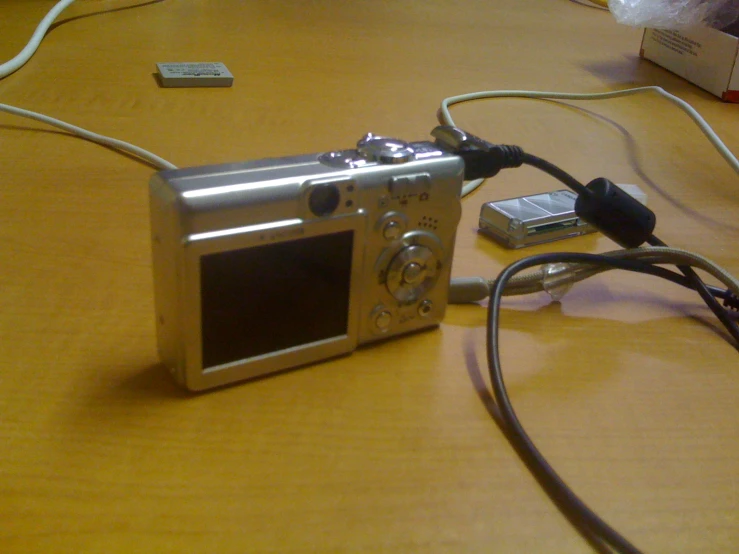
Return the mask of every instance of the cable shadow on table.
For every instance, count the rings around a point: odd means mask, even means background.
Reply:
[[[672,322],[687,319],[711,331],[717,346],[723,341],[731,344],[731,338],[725,330],[712,319],[706,308],[706,314],[696,315],[695,311],[704,307],[689,302],[679,303],[644,293],[644,295],[620,295],[599,302],[632,303],[642,309],[647,306],[681,312],[682,315],[654,318],[644,321],[629,322],[612,319],[566,315],[562,313],[562,303],[550,302],[536,307],[541,300],[518,304],[525,309],[501,308],[501,333],[512,332],[536,336],[539,343],[557,348],[556,360],[578,360],[589,355],[583,349],[583,344],[592,344],[593,350],[605,331],[612,337],[642,337],[642,340],[621,340],[616,351],[676,363],[695,357],[695,334],[690,325],[675,326]],[[583,371],[587,361],[583,359],[583,368],[576,363],[554,364],[531,375],[516,374],[516,380],[506,384],[509,391],[545,390],[558,391],[563,378],[562,370]],[[618,355],[599,358],[598,372],[588,372],[588,379],[575,379],[567,390],[567,394],[583,394],[591,388],[607,382],[619,372],[620,364]],[[479,335],[466,334],[463,347],[471,382],[486,405],[492,399],[479,370],[476,351],[480,348]],[[448,312],[445,324],[473,327],[484,327],[487,319],[487,306],[472,304],[458,307],[464,312],[455,314],[453,309]],[[613,296],[612,292],[605,288],[591,286],[580,302],[596,296]],[[655,349],[653,339],[662,335],[670,348]],[[547,331],[555,325],[572,333],[554,335]],[[501,352],[505,356],[506,340],[504,336],[499,339]],[[665,327],[670,329],[669,334],[664,333]]]
[[[583,112],[612,126],[623,136],[631,168],[643,182],[671,205],[691,218],[708,226],[739,235],[739,226],[732,225],[715,219],[704,213],[696,210],[668,193],[666,188],[657,184],[646,172],[642,166],[639,157],[639,149],[636,141],[632,134],[622,125],[607,117],[587,109],[578,107]]]
[[[518,450],[510,432],[503,420],[499,408],[485,382],[476,356],[474,344],[467,340],[464,346],[465,365],[471,381],[482,403],[500,430],[523,460],[522,452]],[[600,554],[611,554],[613,551],[585,527],[581,526],[564,510],[560,510],[563,515],[581,535],[594,551]],[[545,483],[539,479],[537,475],[533,476],[546,491]]]
[[[665,317],[642,322],[606,321],[609,328],[614,327],[613,336],[628,338],[617,343],[615,353],[597,358],[597,371],[588,373],[587,379],[578,378],[568,380],[565,372],[574,370],[582,372],[584,368],[571,363],[547,365],[532,375],[511,371],[515,379],[509,379],[506,387],[513,397],[519,397],[534,390],[548,396],[554,395],[561,402],[567,402],[562,393],[562,381],[567,380],[566,394],[584,395],[594,388],[604,389],[611,380],[617,382],[622,380],[617,374],[627,369],[619,359],[618,353],[624,350],[644,357],[679,361],[695,357],[695,336],[691,342],[689,326],[680,326],[676,334],[675,326],[665,325]],[[526,312],[523,318],[511,317],[521,310],[502,309],[501,328],[507,331],[515,331],[519,333],[534,333],[542,325],[556,325],[560,322],[551,322],[551,316],[575,322],[572,336],[559,334],[555,336],[542,332],[541,336],[560,347],[554,355],[560,360],[569,360],[573,357],[583,359],[583,344],[592,344],[591,349],[598,349],[595,337],[588,336],[602,334],[601,326],[591,326],[592,318],[565,316],[561,313],[562,305],[558,303],[550,303]],[[480,349],[479,334],[470,331],[465,334],[463,341],[466,369],[472,385],[481,402],[541,486],[546,490],[548,481],[541,478],[536,465],[532,466],[529,454],[520,449],[503,419],[500,410],[483,375],[478,355]],[[594,550],[601,553],[612,552],[579,523],[577,516],[571,516],[568,509],[560,507],[556,499],[561,497],[556,488],[548,493],[562,513],[578,531]],[[664,334],[671,347],[663,350],[653,349],[653,339],[663,325],[672,331]],[[724,338],[732,341],[718,326],[700,316],[685,313],[685,317],[713,330]],[[629,341],[628,337],[637,336],[626,329],[638,325],[646,340]],[[665,300],[655,298],[651,303],[665,306]],[[531,327],[530,322],[535,319],[541,322],[538,326]],[[479,306],[479,310],[487,313],[487,307]],[[683,304],[668,303],[674,308]],[[500,343],[505,349],[505,336]],[[475,309],[470,305],[468,312]],[[546,356],[552,357],[551,350]],[[503,367],[504,377],[507,370]],[[669,317],[668,321],[677,318]]]
[[[657,184],[646,172],[640,159],[638,145],[636,140],[626,127],[608,117],[577,104],[571,104],[566,101],[542,99],[537,100],[553,103],[606,124],[614,129],[622,136],[630,166],[642,182],[675,208],[693,219],[713,228],[739,235],[739,226],[717,220],[704,213],[698,211],[668,193],[666,188]],[[697,126],[695,132],[700,132]]]

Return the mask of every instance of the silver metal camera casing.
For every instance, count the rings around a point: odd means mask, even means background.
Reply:
[[[160,357],[179,383],[191,390],[203,390],[350,353],[359,345],[439,325],[445,314],[456,231],[461,214],[460,195],[465,165],[460,157],[443,151],[430,142],[409,143],[367,135],[354,150],[164,171],[153,176],[150,183],[151,220],[157,333]],[[301,343],[302,339],[278,334],[304,335],[324,326],[331,335]],[[326,324],[320,302],[314,311],[308,303],[330,298],[328,310],[337,323]],[[233,333],[241,338],[233,345],[237,352],[257,352],[253,355],[220,353],[231,347],[220,343]],[[252,342],[288,345],[264,352],[260,344],[249,345],[251,328],[260,338]],[[229,259],[238,260],[239,276],[230,275]],[[241,291],[242,275],[257,280]],[[316,294],[299,292],[315,283]],[[250,315],[240,320],[239,305]],[[221,291],[218,274],[228,282]],[[254,269],[256,277],[244,270],[245,264]],[[339,300],[327,296],[333,288]],[[231,330],[231,319],[240,329]]]

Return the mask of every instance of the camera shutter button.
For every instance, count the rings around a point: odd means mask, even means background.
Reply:
[[[357,143],[357,148],[359,155],[369,161],[374,161],[386,164],[398,164],[407,162],[414,159],[415,153],[412,147],[407,142],[397,139],[382,137],[369,133]]]

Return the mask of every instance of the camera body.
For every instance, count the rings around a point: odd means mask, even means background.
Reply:
[[[150,184],[151,223],[159,356],[178,382],[191,390],[203,390],[323,360],[353,351],[359,345],[438,325],[445,313],[456,230],[461,214],[460,195],[464,171],[464,160],[430,142],[409,143],[368,134],[352,149],[326,153],[165,171],[153,175]]]

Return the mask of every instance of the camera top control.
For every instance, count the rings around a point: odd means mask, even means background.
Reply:
[[[431,142],[411,142],[368,133],[356,143],[356,149],[335,151],[320,155],[317,161],[334,169],[351,171],[363,192],[362,208],[368,217],[370,234],[366,237],[365,254],[369,267],[374,266],[363,288],[366,303],[363,312],[369,315],[368,323],[360,325],[360,343],[429,326],[443,318],[456,227],[460,214],[459,197],[463,168],[461,161]]]
[[[363,138],[358,141],[356,149],[334,151],[319,155],[318,159],[322,164],[339,169],[358,169],[372,164],[395,165],[441,155],[437,146],[432,143],[423,142],[417,143],[410,143],[402,140],[375,135],[368,132]]]
[[[368,161],[376,161],[386,164],[398,164],[407,162],[413,160],[415,152],[409,143],[401,140],[382,137],[369,133],[357,142],[357,148],[359,155]]]
[[[460,215],[459,197],[463,168],[461,160],[435,143],[425,141],[413,142],[368,133],[356,143],[356,148],[329,152],[318,156],[318,163],[356,179],[363,198],[357,205],[368,217],[370,234],[366,237],[365,252],[368,264],[373,264],[373,270],[362,288],[367,303],[362,310],[370,316],[368,327],[360,328],[360,342],[428,326],[443,317],[456,226]],[[341,215],[345,194],[339,189],[341,210],[323,210],[323,202],[328,203],[331,195],[321,188],[307,192],[310,212],[319,217]],[[326,187],[326,181],[320,181],[318,187]]]

